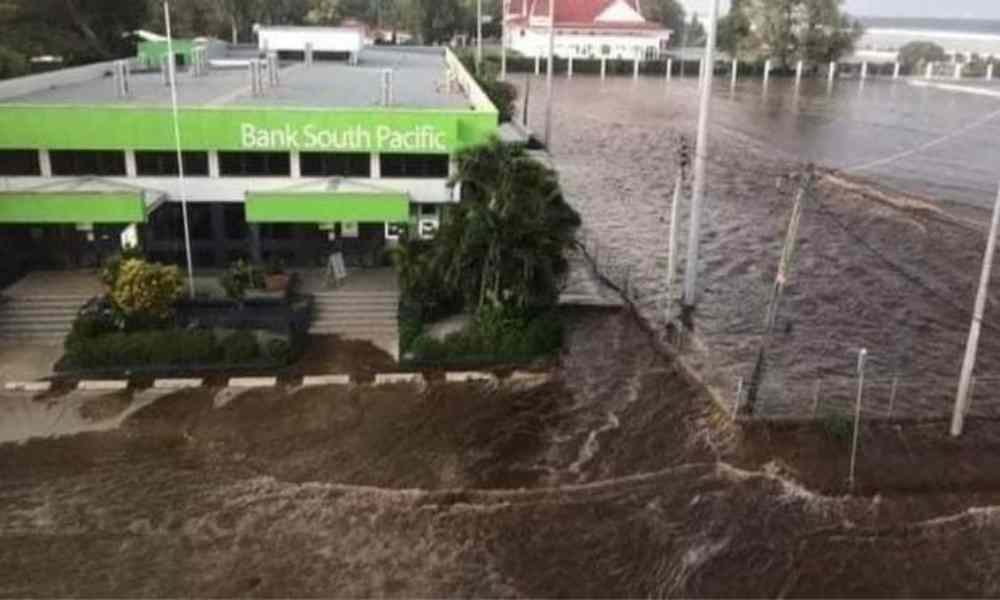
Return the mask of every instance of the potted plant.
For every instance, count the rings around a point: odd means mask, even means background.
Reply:
[[[269,262],[265,275],[265,287],[267,291],[274,292],[283,292],[287,290],[289,286],[291,277],[286,271],[285,265],[284,261],[277,257],[273,257]]]

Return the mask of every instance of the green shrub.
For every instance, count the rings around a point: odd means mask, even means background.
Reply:
[[[174,330],[166,331],[131,333],[113,333],[91,338],[78,337],[73,344],[67,344],[67,357],[74,368],[130,368],[146,366],[211,365],[219,362],[221,355],[219,347],[210,331],[191,331]]]
[[[234,333],[225,338],[222,344],[225,362],[229,364],[242,364],[252,362],[259,357],[259,347],[256,336],[252,331],[241,330]]]
[[[84,314],[77,317],[73,324],[70,334],[66,337],[65,346],[70,346],[105,335],[113,333],[117,331],[116,325],[112,319],[98,314]]]
[[[229,299],[241,303],[250,289],[263,289],[265,285],[264,271],[243,260],[231,264],[226,273],[220,277],[219,281]]]
[[[127,318],[139,315],[147,315],[161,319],[169,318],[173,313],[174,306],[183,293],[183,283],[179,269],[174,266],[166,266],[135,259],[121,261],[111,294],[112,300]]]

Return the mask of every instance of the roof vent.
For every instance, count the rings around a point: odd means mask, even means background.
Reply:
[[[129,61],[125,60],[114,61],[113,69],[114,83],[117,97],[122,99],[131,97],[132,93],[131,86],[131,69]]]
[[[391,106],[393,102],[393,71],[390,69],[384,69],[382,72],[381,84],[382,98],[382,106]]]

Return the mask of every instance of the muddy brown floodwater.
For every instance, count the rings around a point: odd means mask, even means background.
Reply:
[[[749,81],[730,94],[726,85],[718,90],[709,153],[709,187],[703,229],[700,284],[703,295],[696,316],[697,328],[710,349],[715,368],[728,375],[730,383],[750,375],[797,185],[806,160],[817,160],[824,176],[805,207],[794,268],[781,309],[764,385],[770,412],[794,416],[811,413],[814,381],[828,379],[829,402],[846,407],[853,395],[845,378],[853,378],[859,349],[869,349],[868,378],[873,384],[869,411],[886,412],[892,378],[899,377],[895,415],[945,416],[951,406],[984,248],[989,214],[971,204],[991,204],[994,193],[982,181],[1000,154],[995,145],[1000,103],[996,100],[875,82],[862,89],[843,81],[830,98],[814,82],[799,94],[780,80],[766,91]],[[662,325],[670,207],[678,135],[694,138],[697,106],[694,81],[578,78],[557,80],[552,147],[565,191],[609,256],[626,265],[646,319]],[[1000,372],[1000,336],[986,334],[982,341],[977,372],[984,379]],[[957,131],[955,137],[869,171],[843,173],[830,168],[861,164],[924,146]],[[978,387],[973,409],[995,418],[1000,397],[991,384]],[[544,84],[535,81],[530,122],[539,130],[544,116]],[[931,186],[913,166],[936,167],[940,186]],[[989,311],[985,330],[1000,332],[1000,312]],[[979,127],[962,129],[954,111],[978,121]],[[686,252],[687,203],[683,209],[681,252]],[[994,270],[993,291],[1000,277]]]

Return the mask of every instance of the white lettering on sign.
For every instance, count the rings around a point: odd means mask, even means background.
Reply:
[[[403,152],[447,152],[446,134],[433,126],[417,126],[406,129],[399,129],[387,126],[376,126],[374,130],[361,126],[338,129],[323,129],[311,124],[300,129],[289,125],[279,128],[262,128],[250,123],[242,123],[241,128],[241,144],[244,149],[261,150],[287,149],[341,151],[370,149]]]

